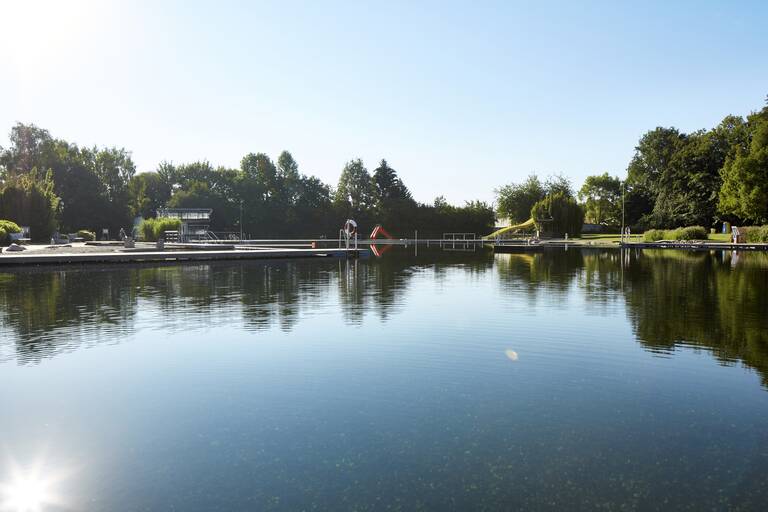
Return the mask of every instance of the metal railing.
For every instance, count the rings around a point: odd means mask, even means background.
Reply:
[[[354,242],[353,246],[356,250],[358,247],[358,234],[355,230],[354,237],[347,233],[344,229],[339,229],[339,237],[338,241],[340,250],[343,247],[349,250],[352,241]]]
[[[467,240],[469,241],[473,241],[477,240],[476,233],[460,233],[443,233],[442,239],[449,241],[455,241],[459,240],[463,241]]]

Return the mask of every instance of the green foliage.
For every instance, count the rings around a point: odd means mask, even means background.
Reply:
[[[150,218],[148,219],[144,219],[139,226],[139,232],[142,239],[146,241],[156,241],[161,238],[163,238],[166,231],[177,231],[181,228],[181,223],[179,219],[167,218]]]
[[[746,242],[753,243],[768,243],[768,224],[763,226],[758,226],[744,227],[740,228],[740,232],[744,233]]]
[[[646,133],[641,139],[628,169],[628,185],[638,196],[646,198],[644,211],[631,213],[629,223],[638,223],[654,227],[669,227],[674,225],[699,223],[710,225],[715,221],[717,194],[721,180],[719,171],[725,160],[730,142],[734,137],[730,131],[737,124],[734,118],[727,118],[718,128],[709,132],[700,131],[689,134],[681,133],[674,128],[657,128]]]
[[[21,232],[20,226],[16,223],[12,221],[0,219],[0,229],[4,230],[6,234],[17,233]]]
[[[509,218],[510,222],[514,224],[524,222],[530,218],[531,210],[535,204],[543,199],[546,195],[546,190],[544,186],[536,175],[532,174],[522,184],[508,184],[496,190],[497,202],[497,211],[500,216]]]
[[[47,229],[33,228],[33,235],[44,240],[59,224],[62,232],[72,232],[79,227],[108,228],[114,233],[131,225],[134,215],[149,219],[162,207],[202,207],[214,209],[209,228],[215,231],[241,231],[255,237],[308,236],[333,236],[347,217],[357,219],[363,233],[380,222],[391,232],[410,236],[416,229],[438,235],[446,231],[488,232],[494,223],[493,212],[486,204],[475,202],[459,207],[442,203],[434,206],[417,203],[403,181],[386,161],[382,160],[371,176],[361,160],[352,160],[344,166],[336,191],[316,177],[304,175],[290,152],[284,150],[274,163],[265,153],[248,153],[236,169],[216,167],[205,161],[176,165],[166,162],[161,163],[155,172],[137,173],[129,152],[115,148],[84,148],[54,137],[47,131],[32,125],[18,124],[11,129],[11,147],[0,151],[0,168],[6,181],[30,175],[34,168],[51,173],[53,192],[57,201]],[[546,186],[568,188],[568,181],[562,177],[549,180]],[[16,219],[17,207],[12,205],[9,218]],[[156,238],[153,226],[148,237]]]
[[[562,194],[567,197],[571,197],[574,195],[573,188],[569,179],[560,173],[555,175],[550,175],[547,179],[544,185],[545,193],[547,195],[551,195]]]
[[[59,199],[53,191],[54,187],[50,171],[41,176],[36,168],[25,174],[10,175],[0,186],[0,218],[9,219],[19,225],[30,226],[30,235],[34,241],[44,241],[48,240],[56,227],[56,220],[59,203]]]
[[[78,237],[83,239],[86,241],[94,241],[96,238],[95,232],[83,229],[77,231],[77,235]]]
[[[496,195],[497,211],[501,217],[507,217],[513,224],[527,221],[530,217],[531,210],[535,204],[547,196],[561,194],[566,197],[573,197],[573,192],[571,183],[565,176],[559,175],[550,176],[545,183],[541,182],[537,175],[532,174],[521,184],[509,184],[495,190]]]
[[[0,219],[0,244],[4,245],[10,242],[8,234],[17,233],[21,232],[21,228],[15,223],[11,221],[5,220]]]
[[[374,206],[375,192],[372,178],[360,159],[355,159],[348,162],[343,169],[336,189],[335,198],[335,202],[343,208],[346,208],[351,216],[359,217],[366,211]]]
[[[644,242],[654,242],[665,239],[665,231],[660,229],[652,229],[644,232],[643,237]]]
[[[630,185],[646,190],[655,202],[660,191],[662,178],[668,171],[675,153],[679,149],[683,137],[677,129],[658,127],[656,129],[649,131],[642,136],[635,149],[635,153],[627,169],[628,174],[627,180]]]
[[[760,112],[749,116],[748,127],[751,133],[751,142],[748,147],[737,146],[733,154],[728,156],[722,170],[722,187],[719,192],[719,211],[723,214],[730,217],[760,223],[768,222],[768,106]]]
[[[615,177],[611,177],[607,172],[601,175],[588,176],[578,194],[579,199],[584,202],[585,212],[585,219],[589,222],[597,224],[610,224],[615,225],[621,223],[621,181]]]
[[[11,146],[0,154],[0,164],[6,168],[9,177],[19,177],[32,173],[36,168],[41,174],[51,170],[54,194],[61,200],[60,222],[64,231],[71,231],[82,225],[105,227],[115,230],[130,223],[131,212],[129,207],[128,182],[136,171],[129,152],[123,149],[111,148],[82,148],[62,140],[53,138],[49,132],[32,125],[18,124],[12,128],[10,136]],[[33,237],[41,235],[33,230]]]
[[[534,205],[531,210],[530,215],[535,221],[537,229],[543,233],[545,233],[561,236],[567,233],[570,236],[580,236],[584,221],[584,211],[580,205],[578,205],[574,198],[568,196],[562,192],[559,192],[548,196]]]
[[[154,217],[157,211],[166,205],[171,196],[171,187],[163,175],[158,172],[145,172],[134,175],[128,182],[128,197],[130,209],[133,216],[141,216],[145,218]]]
[[[708,232],[703,226],[690,226],[669,230],[654,229],[646,231],[643,235],[643,240],[647,242],[654,242],[662,240],[688,241],[691,240],[708,240]]]
[[[708,240],[708,230],[701,226],[690,226],[688,227],[679,228],[669,233],[672,235],[671,239],[684,241],[691,240]]]

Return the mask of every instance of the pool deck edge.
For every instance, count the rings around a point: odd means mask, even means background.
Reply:
[[[323,249],[274,249],[252,250],[198,250],[176,251],[121,252],[75,253],[43,254],[14,254],[4,253],[0,255],[0,267],[40,265],[56,265],[98,263],[175,262],[187,262],[221,260],[245,260],[332,257],[345,259],[350,258],[356,258],[366,254],[367,249],[346,249],[327,248]]]

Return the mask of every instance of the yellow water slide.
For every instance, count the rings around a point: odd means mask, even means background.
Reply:
[[[535,225],[533,217],[520,224],[505,227],[494,232],[488,235],[483,237],[483,239],[492,239],[502,235],[508,232],[512,232],[517,230],[529,228]]]

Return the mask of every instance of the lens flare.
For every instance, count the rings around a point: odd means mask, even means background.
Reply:
[[[42,473],[43,464],[36,464],[30,468],[23,468],[14,463],[10,468],[10,477],[0,484],[0,512],[44,512],[52,507],[62,507],[66,505],[56,489],[56,485],[64,475],[60,473],[52,473],[45,478]]]

